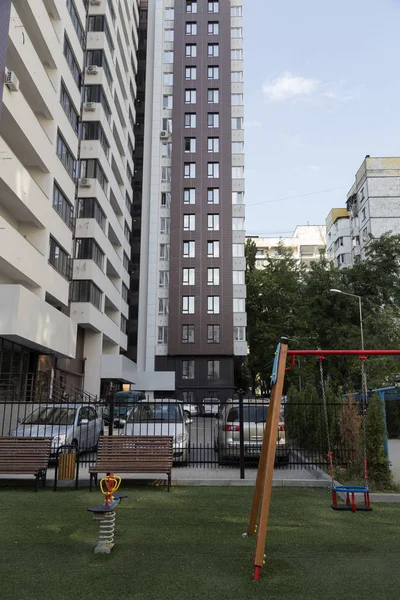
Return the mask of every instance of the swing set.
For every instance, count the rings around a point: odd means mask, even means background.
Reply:
[[[278,430],[285,373],[294,367],[296,356],[314,356],[318,358],[319,364],[327,441],[330,476],[331,476],[332,508],[339,511],[346,510],[354,512],[361,511],[371,511],[370,498],[370,491],[368,486],[367,449],[365,426],[366,406],[368,395],[367,383],[365,371],[365,361],[368,356],[385,355],[400,355],[400,350],[288,350],[287,338],[283,338],[276,351],[271,379],[272,388],[270,399],[270,403],[259,462],[251,512],[246,535],[257,535],[256,547],[254,557],[254,580],[259,580],[261,575],[261,569],[265,562],[265,547],[267,534],[276,446],[276,434]],[[361,363],[363,446],[364,486],[341,486],[335,485],[334,477],[333,456],[331,445],[323,366],[325,356],[359,356]],[[363,494],[364,503],[357,503],[355,494]],[[292,358],[290,365],[286,366],[288,356]],[[345,503],[339,503],[338,498],[344,497]]]

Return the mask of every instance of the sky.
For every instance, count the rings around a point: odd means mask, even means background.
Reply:
[[[246,235],[287,236],[299,225],[323,224],[331,208],[344,207],[347,193],[365,156],[400,156],[400,0],[243,0],[244,40],[246,198]]]

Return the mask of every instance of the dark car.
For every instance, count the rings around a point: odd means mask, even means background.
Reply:
[[[114,411],[114,426],[118,428],[123,428],[126,423],[127,416],[137,402],[147,399],[143,391],[121,391],[116,393],[113,399]],[[104,413],[104,422],[109,426],[110,407],[106,406]]]

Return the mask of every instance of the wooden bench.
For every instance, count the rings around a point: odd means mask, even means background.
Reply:
[[[173,438],[169,436],[101,436],[99,440],[96,463],[94,466],[89,468],[90,478],[90,489],[92,490],[92,482],[94,478],[96,486],[98,473],[108,473],[112,472],[116,474],[125,473],[165,473],[168,478],[168,492],[171,484],[171,473],[173,458]]]
[[[45,486],[47,470],[51,452],[52,438],[42,437],[0,437],[0,474],[33,474],[36,478],[36,485],[35,490],[37,491],[39,479],[41,479],[43,487]]]

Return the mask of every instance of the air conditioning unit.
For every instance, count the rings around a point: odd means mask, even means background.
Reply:
[[[80,187],[83,187],[90,188],[92,184],[90,179],[86,178],[81,178],[79,182]]]
[[[168,131],[164,130],[162,132],[161,130],[160,137],[162,139],[168,139],[170,135]]]
[[[96,103],[92,102],[86,102],[83,107],[85,111],[95,111],[96,107]]]
[[[90,4],[92,5],[96,5],[96,6],[100,5],[102,0],[90,0]]]
[[[11,91],[15,92],[19,90],[19,81],[14,72],[12,71],[6,71],[5,79],[5,83],[9,89]]]
[[[98,73],[99,67],[96,65],[89,65],[86,70],[88,74],[90,74],[94,75]]]

